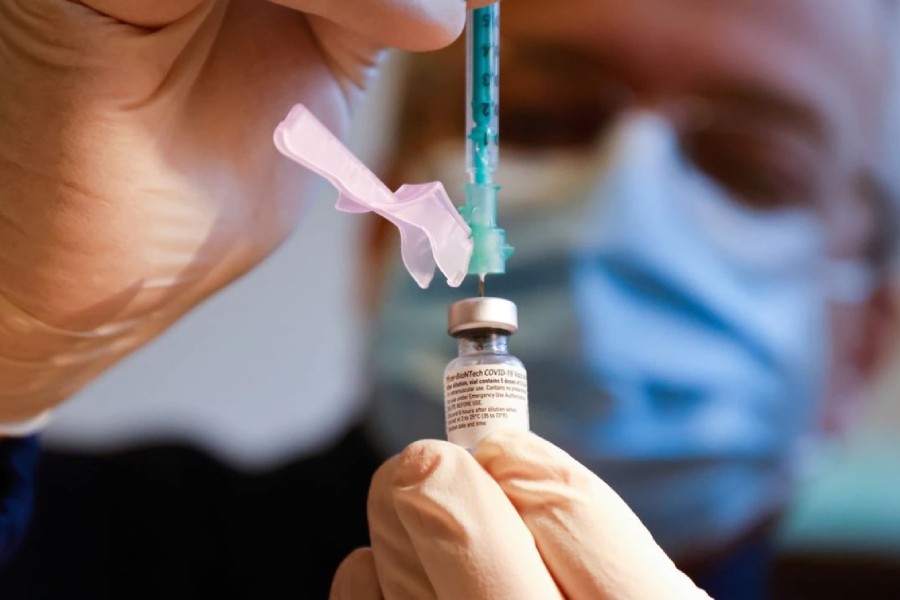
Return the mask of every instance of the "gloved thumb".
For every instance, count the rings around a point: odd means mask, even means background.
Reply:
[[[655,542],[649,532],[621,498],[597,476],[559,448],[533,434],[514,430],[502,430],[484,439],[476,449],[475,458],[498,484],[514,506],[532,534],[544,562],[565,596],[569,600],[626,599],[708,599],[707,595],[682,573]]]
[[[459,36],[465,22],[466,4],[464,0],[346,0],[337,2],[333,0],[271,0],[275,3],[323,18],[381,46],[413,51],[426,51],[438,49],[449,44]]]

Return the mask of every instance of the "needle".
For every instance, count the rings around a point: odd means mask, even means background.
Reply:
[[[485,287],[485,274],[479,274],[478,289],[478,297],[484,297]]]

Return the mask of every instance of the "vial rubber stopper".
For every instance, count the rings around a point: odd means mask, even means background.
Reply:
[[[513,302],[506,299],[494,297],[474,297],[455,302],[448,309],[448,332],[452,337],[467,331],[482,329],[498,329],[512,334],[516,332],[518,328],[517,307]]]

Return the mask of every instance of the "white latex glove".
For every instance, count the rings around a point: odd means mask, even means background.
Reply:
[[[633,512],[611,488],[563,451],[535,435],[510,430],[495,433],[479,444],[474,457],[461,448],[446,442],[430,440],[415,443],[379,468],[371,484],[368,512],[372,548],[356,550],[340,565],[332,587],[331,600],[402,600],[435,598],[460,600],[641,599],[709,599],[671,562]]]
[[[384,46],[427,51],[451,43],[464,26],[466,3],[460,0],[202,0],[0,0],[0,423],[24,422],[61,401],[124,355],[153,338],[198,303],[263,260],[295,227],[315,176],[279,155],[272,143],[272,131],[294,103],[304,103],[338,136],[346,132],[353,102],[363,94]]]

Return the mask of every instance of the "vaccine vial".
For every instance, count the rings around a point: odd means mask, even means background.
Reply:
[[[505,299],[488,297],[477,297],[459,301],[451,305],[448,314],[448,333],[458,339],[459,355],[448,364],[444,372],[444,389],[445,421],[448,440],[471,451],[485,436],[500,428],[529,429],[527,382],[526,371],[521,361],[508,352],[508,338],[518,329],[517,310],[515,303]]]

